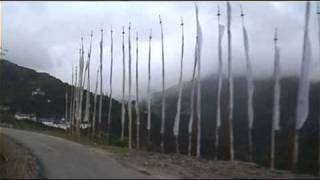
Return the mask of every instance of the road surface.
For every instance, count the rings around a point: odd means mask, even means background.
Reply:
[[[37,157],[40,162],[43,176],[50,179],[64,178],[65,179],[74,178],[78,179],[107,178],[119,179],[128,178],[134,178],[138,179],[151,178],[151,177],[123,166],[112,157],[108,152],[91,147],[72,142],[64,139],[33,132],[27,131],[4,128],[0,128],[0,131],[19,142],[31,150],[32,153]]]

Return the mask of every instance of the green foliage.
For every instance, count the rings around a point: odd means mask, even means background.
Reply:
[[[118,137],[114,136],[111,135],[109,139],[109,144],[112,145],[122,147],[127,147],[128,145],[128,138],[126,137],[125,136],[124,141],[120,141],[122,140]]]
[[[0,101],[1,105],[5,105],[10,106],[12,112],[31,113],[35,113],[40,116],[52,116],[56,117],[61,118],[64,112],[64,106],[60,106],[64,103],[66,84],[59,80],[45,73],[38,73],[35,71],[27,68],[21,67],[8,61],[4,60],[0,60]],[[38,95],[32,96],[32,91],[37,90],[35,89],[40,88],[45,94],[44,96]],[[50,104],[47,100],[51,100]]]

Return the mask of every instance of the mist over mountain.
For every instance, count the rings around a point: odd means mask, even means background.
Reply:
[[[271,137],[271,130],[273,99],[273,78],[266,78],[264,79],[256,79],[254,83],[255,89],[253,100],[254,110],[253,137],[254,158],[256,162],[267,166],[269,161]],[[291,164],[293,139],[292,138],[295,119],[296,105],[298,85],[298,77],[289,76],[287,77],[282,77],[280,83],[281,88],[280,107],[280,130],[276,135],[276,166],[280,168],[289,169]],[[299,166],[302,172],[316,172],[317,164],[317,153],[319,117],[320,97],[320,82],[315,82],[311,84],[309,100],[309,117],[301,130],[300,141],[300,157],[302,157]],[[201,80],[201,87],[202,117],[201,126],[202,130],[201,135],[201,149],[203,156],[213,157],[214,153],[214,144],[216,116],[216,105],[217,75],[213,74],[206,77]],[[236,76],[234,79],[234,129],[235,155],[237,159],[246,160],[248,152],[248,143],[247,132],[248,128],[247,115],[247,82],[245,76]],[[175,144],[172,130],[177,107],[178,91],[178,85],[174,85],[166,90],[166,131],[167,151],[174,152]],[[188,81],[184,83],[182,98],[182,108],[180,124],[180,148],[183,153],[187,153],[188,139],[187,131],[190,114],[190,105],[191,83],[192,82]],[[221,146],[219,148],[219,155],[224,159],[228,159],[228,141],[227,104],[228,93],[227,88],[227,80],[224,76],[222,91],[222,123],[220,135]],[[154,94],[152,101],[152,111],[161,119],[161,100],[162,94],[160,92]],[[193,154],[195,151],[196,135],[193,138]],[[193,127],[194,136],[196,134],[196,117]]]
[[[194,48],[196,37],[196,25],[194,7],[194,2],[189,1],[135,2],[126,1],[125,3],[105,2],[74,2],[70,1],[60,2],[18,2],[4,1],[3,6],[3,46],[9,50],[6,57],[16,63],[40,71],[44,71],[49,73],[65,82],[71,82],[71,65],[79,62],[78,50],[81,41],[80,36],[84,38],[85,51],[87,52],[89,44],[91,29],[94,33],[91,65],[92,69],[92,77],[99,66],[99,52],[100,28],[104,27],[103,62],[103,79],[108,79],[110,67],[110,29],[112,25],[114,32],[114,52],[113,77],[120,80],[113,82],[114,92],[113,96],[120,100],[122,96],[122,33],[121,35],[123,25],[126,31],[125,38],[125,56],[128,61],[128,22],[132,23],[132,56],[135,63],[135,45],[134,40],[135,32],[139,32],[139,62],[140,90],[146,94],[148,66],[148,38],[151,28],[153,33],[152,42],[151,87],[157,91],[161,91],[161,70],[162,64],[160,28],[158,18],[158,14],[163,18],[166,85],[168,87],[178,82],[178,76],[179,61],[181,53],[181,31],[180,22],[182,16],[185,21],[184,79],[190,80],[192,75]],[[232,39],[233,73],[245,74],[246,68],[246,63],[243,45],[242,22],[240,16],[239,4],[243,6],[250,47],[250,55],[254,76],[271,76],[273,69],[274,45],[273,39],[275,26],[279,31],[279,46],[281,50],[281,74],[299,74],[301,66],[304,19],[304,2],[279,2],[273,1],[261,3],[257,2],[241,2],[233,1],[232,6]],[[201,73],[207,75],[217,71],[218,63],[218,47],[217,6],[221,6],[221,23],[226,25],[226,4],[222,1],[198,1],[200,20],[203,32],[203,49]],[[319,56],[316,8],[313,8],[310,19],[310,37],[312,41],[313,62],[311,76],[319,78]],[[226,31],[223,38],[223,63],[227,65],[227,36]],[[227,66],[223,66],[223,72],[227,72]],[[109,91],[108,86],[103,86],[104,90]],[[91,87],[95,87],[92,80]],[[135,73],[135,65],[132,70]]]

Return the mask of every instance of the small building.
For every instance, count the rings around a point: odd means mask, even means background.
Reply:
[[[50,126],[51,127],[63,129],[65,130],[70,128],[70,123],[56,123],[52,121],[42,121],[41,123],[46,126]],[[84,129],[91,128],[91,124],[89,123],[81,123],[80,125],[80,129]]]
[[[80,125],[80,129],[84,129],[91,128],[91,124],[89,123],[81,123]]]
[[[16,112],[14,116],[15,118],[15,119],[19,120],[28,119],[26,120],[31,120],[35,122],[37,121],[36,115],[32,113],[30,114],[17,113]]]
[[[10,107],[9,106],[1,105],[0,106],[0,111],[9,111],[10,109]]]
[[[67,124],[59,124],[49,121],[42,121],[41,123],[46,126],[57,128],[64,129],[65,130],[69,128],[69,125]]]
[[[43,96],[45,96],[45,92],[40,89],[42,88],[38,88],[33,91],[32,92],[32,96],[38,95]]]
[[[38,120],[38,122],[50,122],[58,124],[61,122],[61,119],[54,117],[39,117]]]

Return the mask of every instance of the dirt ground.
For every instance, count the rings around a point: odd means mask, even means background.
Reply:
[[[40,167],[37,160],[36,159],[30,152],[30,151],[23,146],[16,142],[10,138],[1,134],[0,137],[0,157],[1,155],[0,162],[0,179],[4,178],[7,179],[27,179],[38,178],[39,176],[40,171]]]
[[[257,165],[253,163],[236,161],[233,162],[220,160],[216,161],[214,160],[198,159],[194,157],[190,157],[185,155],[169,154],[164,154],[149,152],[131,150],[127,153],[122,155],[117,155],[116,159],[117,158],[125,165],[135,169],[153,176],[157,178],[173,178],[177,179],[198,178],[291,178],[289,179],[296,178],[317,178],[317,177],[309,175],[294,174],[288,171],[278,170],[271,170],[267,168]]]

